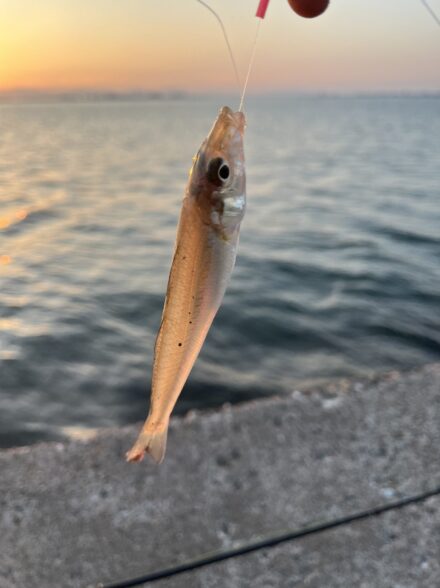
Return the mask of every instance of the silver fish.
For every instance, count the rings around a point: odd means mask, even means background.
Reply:
[[[234,112],[228,107],[223,107],[208,136],[204,141],[194,159],[183,201],[178,228],[175,248],[161,322],[155,345],[150,411],[137,440],[127,455],[127,461],[140,461],[147,451],[158,464],[164,459],[169,419],[172,411],[200,351],[212,322],[220,306],[235,263],[240,227],[246,207],[243,137],[245,126],[245,118],[242,112]]]

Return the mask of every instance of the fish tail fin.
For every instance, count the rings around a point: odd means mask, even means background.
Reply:
[[[149,453],[155,462],[159,465],[163,460],[165,455],[169,420],[164,424],[156,425],[153,429],[147,420],[138,438],[132,448],[127,452],[126,457],[127,461],[132,462],[142,461],[145,452]]]

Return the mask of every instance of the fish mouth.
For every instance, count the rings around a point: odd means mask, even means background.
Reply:
[[[221,122],[225,126],[231,126],[235,128],[243,135],[246,124],[245,114],[241,111],[234,112],[230,107],[224,106],[220,111],[217,122]]]
[[[206,142],[206,151],[209,158],[229,153],[232,157],[243,148],[243,137],[246,124],[245,116],[241,111],[235,112],[228,106],[224,106],[220,111],[218,116],[210,132]]]

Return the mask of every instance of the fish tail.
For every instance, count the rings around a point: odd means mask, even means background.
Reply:
[[[127,452],[126,457],[127,461],[132,462],[142,461],[145,452],[149,453],[155,462],[159,465],[163,460],[165,455],[169,420],[164,424],[156,425],[153,429],[147,420],[138,438],[132,448]]]

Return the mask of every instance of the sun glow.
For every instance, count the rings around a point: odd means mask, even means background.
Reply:
[[[0,255],[0,265],[8,265],[10,264],[12,260],[11,256],[4,254],[2,255]]]
[[[132,89],[235,90],[235,81],[220,29],[208,11],[192,0],[164,0],[160,2],[133,0],[118,3],[96,0],[92,3],[81,0],[6,0],[0,4],[0,91],[21,88],[44,89]],[[293,14],[286,1],[272,2],[263,26],[250,86],[251,90],[303,89],[440,89],[437,56],[440,48],[438,29],[418,1],[388,0],[385,7],[382,0],[371,0],[367,3],[350,0],[335,0],[323,16],[310,22]],[[256,25],[254,11],[257,3],[211,0],[211,4],[223,17],[242,72],[246,69]],[[435,9],[440,10],[440,0],[431,0]]]
[[[21,209],[9,215],[0,217],[0,230],[4,230],[15,224],[16,224],[26,219],[28,215],[28,213],[25,209]]]

